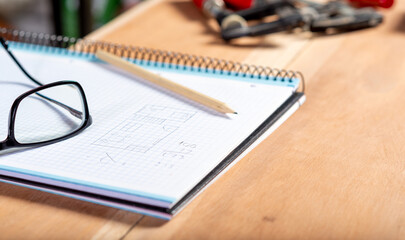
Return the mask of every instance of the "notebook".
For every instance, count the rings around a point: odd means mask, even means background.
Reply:
[[[169,219],[177,213],[204,189],[269,135],[300,107],[306,96],[299,90],[302,80],[300,73],[238,63],[165,51],[133,47],[4,29],[0,29],[0,33],[9,41],[10,48],[29,73],[44,83],[49,83],[61,80],[76,80],[82,85],[86,94],[93,125],[75,137],[47,146],[0,154],[0,181],[162,218]],[[220,114],[203,106],[183,98],[126,73],[95,58],[94,53],[99,48],[121,56],[157,74],[226,103],[239,114]],[[2,103],[0,107],[0,131],[4,140],[7,133],[9,111],[12,103],[17,96],[35,86],[23,76],[2,51],[0,55],[0,66],[7,66],[6,73],[0,76]]]

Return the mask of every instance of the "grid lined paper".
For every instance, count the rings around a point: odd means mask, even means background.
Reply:
[[[0,155],[0,168],[29,175],[35,175],[67,183],[72,183],[129,194],[174,202],[181,198],[185,194],[234,149],[292,94],[293,89],[289,87],[276,86],[215,78],[210,78],[170,71],[166,73],[163,68],[158,74],[224,102],[237,111],[237,115],[223,115],[160,88],[152,85],[105,64],[92,62],[78,58],[16,50],[15,53],[29,72],[42,82],[48,83],[60,80],[74,80],[79,82],[85,90],[93,123],[88,129],[73,138],[48,146]],[[6,103],[0,106],[2,134],[6,131],[8,110],[16,96],[29,89],[25,84],[33,85],[29,80],[23,78],[13,69],[0,77],[1,95]],[[4,54],[0,54],[0,64],[9,64]],[[5,82],[13,82],[20,85],[16,86]]]

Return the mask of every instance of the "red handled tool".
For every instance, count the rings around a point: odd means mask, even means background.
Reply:
[[[362,6],[372,6],[385,8],[389,8],[393,5],[394,1],[395,0],[347,0],[350,2],[357,5]]]
[[[226,5],[230,8],[236,10],[240,10],[250,8],[254,5],[255,1],[253,0],[225,0]],[[257,5],[256,3],[255,5]]]
[[[222,1],[228,5],[226,6],[234,10],[240,10],[249,8],[253,6],[253,0],[224,0],[226,1]],[[193,0],[193,1],[198,8],[202,9],[205,2],[209,0]]]

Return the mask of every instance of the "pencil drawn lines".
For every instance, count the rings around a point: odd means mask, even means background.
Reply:
[[[104,153],[107,155],[105,157],[104,155],[101,159],[100,157],[100,163],[106,164],[107,163],[111,162],[115,163],[116,162],[108,153]]]
[[[186,122],[194,116],[196,112],[178,109],[162,106],[150,105],[146,105],[132,116],[128,119],[122,122],[93,143],[95,145],[120,149],[142,153],[146,153],[158,143],[176,131]]]
[[[105,156],[102,156],[99,161],[100,163],[104,165],[115,164],[119,164],[123,166],[127,163],[125,162],[123,162],[115,160],[109,153],[105,153]]]

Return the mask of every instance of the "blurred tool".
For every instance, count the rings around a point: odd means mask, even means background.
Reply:
[[[382,15],[377,12],[372,8],[367,8],[355,9],[345,2],[339,1],[332,1],[325,3],[320,3],[304,0],[277,0],[257,1],[252,6],[252,0],[226,0],[226,2],[219,0],[193,0],[197,7],[201,8],[208,16],[215,18],[221,27],[221,35],[224,40],[230,40],[236,38],[247,36],[256,36],[294,29],[295,28],[300,28],[314,32],[325,32],[329,29],[335,29],[339,31],[349,31],[376,26],[381,23],[383,19]],[[262,19],[267,16],[273,16],[276,20],[248,26],[247,20]],[[235,11],[226,8],[227,4],[240,9],[249,6],[249,8]]]
[[[297,0],[305,6],[301,8],[300,13],[305,23],[305,25],[311,32],[320,32],[325,31],[330,28],[333,28],[342,31],[351,31],[370,27],[374,27],[383,22],[383,16],[372,8],[366,8],[356,9],[341,1],[332,1],[325,4],[321,4],[305,0]]]

